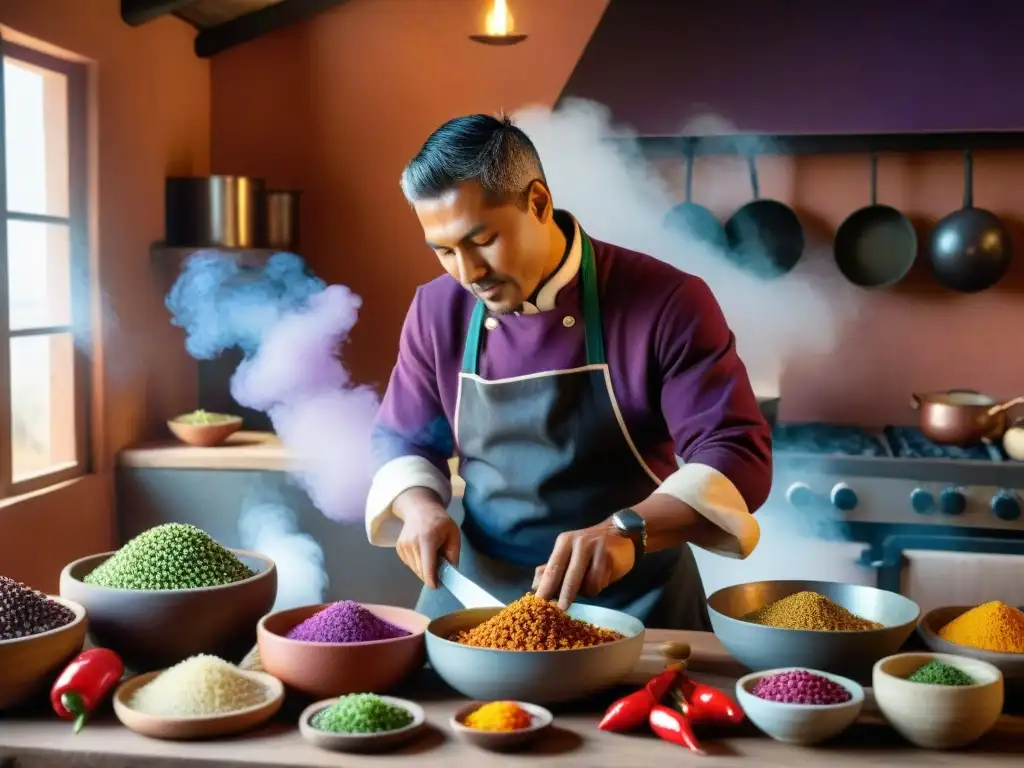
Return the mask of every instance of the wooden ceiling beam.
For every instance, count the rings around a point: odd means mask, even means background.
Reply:
[[[140,26],[165,15],[179,11],[192,4],[196,0],[121,0],[121,16],[124,22],[131,26]]]
[[[247,14],[209,29],[200,32],[195,41],[195,52],[199,58],[208,58],[231,48],[288,26],[340,5],[347,0],[284,0],[284,1]]]

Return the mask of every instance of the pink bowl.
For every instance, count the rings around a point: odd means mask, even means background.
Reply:
[[[398,607],[369,604],[359,604],[383,619],[409,631],[410,635],[393,639],[343,644],[310,642],[289,639],[285,636],[293,627],[332,604],[324,603],[280,611],[264,616],[257,625],[257,639],[261,665],[264,670],[295,690],[320,698],[330,698],[352,693],[381,693],[393,688],[425,664],[425,631],[430,619],[414,611]]]

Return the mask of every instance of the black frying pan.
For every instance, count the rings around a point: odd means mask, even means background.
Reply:
[[[891,286],[903,279],[912,267],[917,255],[918,243],[916,232],[910,220],[893,207],[877,204],[877,155],[871,154],[871,204],[856,211],[843,221],[835,235],[834,256],[838,269],[848,281],[861,288],[882,288]]]
[[[793,209],[778,201],[760,198],[755,157],[750,155],[748,161],[754,200],[741,208],[724,224],[730,257],[736,264],[745,270],[766,278],[778,277],[791,271],[801,258],[805,247],[804,229]]]
[[[686,157],[685,202],[672,208],[666,216],[665,225],[670,228],[681,232],[701,242],[722,250],[727,247],[725,232],[721,222],[709,209],[692,201],[692,191],[694,156],[693,148],[689,145]]]
[[[1007,273],[1012,257],[1012,245],[1009,232],[995,214],[973,206],[973,169],[972,156],[969,150],[964,154],[964,201],[963,208],[942,218],[932,230],[930,245],[930,261],[937,280],[945,286],[959,292],[970,293],[981,291],[993,286]]]

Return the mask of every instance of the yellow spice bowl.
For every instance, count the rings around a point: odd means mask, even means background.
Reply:
[[[995,724],[1002,712],[1004,701],[1003,675],[994,665],[973,658],[935,653],[905,653],[884,658],[875,664],[872,676],[872,685],[875,701],[880,711],[896,731],[913,744],[926,749],[954,749],[968,745],[985,735]],[[975,685],[956,686],[916,683],[906,679],[922,666],[933,660],[956,667],[977,681]]]
[[[1024,694],[1024,653],[1004,653],[988,651],[947,641],[940,637],[938,633],[941,628],[976,606],[947,606],[933,609],[922,616],[918,622],[917,633],[927,648],[936,653],[965,657],[989,663],[998,669],[1002,673],[1008,698]]]

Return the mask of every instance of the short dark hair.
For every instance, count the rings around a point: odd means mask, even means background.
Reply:
[[[475,181],[481,185],[489,201],[501,204],[523,204],[528,186],[535,180],[546,181],[539,155],[531,139],[506,116],[498,118],[483,114],[474,114],[449,120],[431,134],[404,170],[401,177],[401,187],[409,203],[438,197],[464,182]]]

